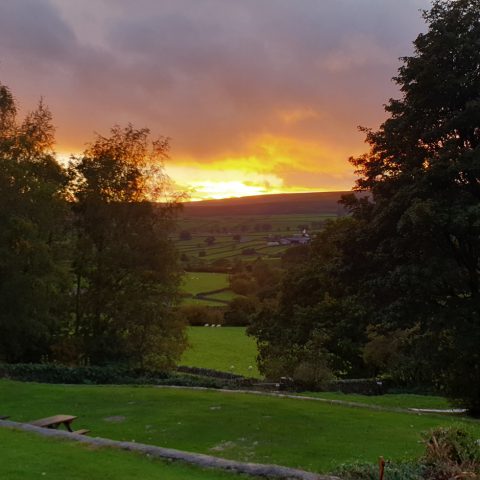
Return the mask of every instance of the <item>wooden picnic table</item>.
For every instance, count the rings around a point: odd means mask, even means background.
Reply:
[[[63,424],[69,432],[74,432],[71,428],[71,423],[78,417],[74,416],[61,414],[62,415],[57,415],[37,420],[30,422],[30,424],[36,426],[45,428],[56,429]]]

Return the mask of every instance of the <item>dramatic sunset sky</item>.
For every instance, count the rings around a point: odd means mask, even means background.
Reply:
[[[41,95],[51,108],[57,128],[58,153],[63,156],[82,151],[95,132],[108,135],[109,126],[131,122],[137,127],[148,126],[154,134],[172,137],[170,159],[166,164],[168,173],[179,186],[191,190],[192,198],[215,198],[263,193],[342,190],[351,189],[355,178],[347,157],[364,152],[363,135],[357,131],[357,125],[377,127],[385,117],[382,105],[398,93],[391,79],[400,64],[398,57],[412,54],[412,40],[425,28],[418,9],[428,8],[428,0],[0,0],[0,82],[11,87],[23,111],[33,108]]]

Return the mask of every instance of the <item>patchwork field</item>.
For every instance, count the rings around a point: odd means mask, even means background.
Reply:
[[[183,304],[194,304],[214,306],[218,306],[231,300],[235,296],[233,292],[228,290],[222,292],[208,293],[218,290],[229,288],[228,275],[223,273],[197,272],[187,272],[184,277],[184,282],[182,288],[184,293],[190,296],[183,298]]]
[[[250,377],[260,377],[256,364],[257,347],[253,338],[247,336],[243,327],[223,327],[219,328],[201,327],[188,327],[188,338],[191,346],[184,354],[180,362],[181,365],[200,367],[239,374]]]
[[[191,272],[190,272],[187,272],[185,276],[184,285],[183,287],[185,291],[193,295],[196,295],[200,293],[205,292],[222,289],[223,288],[228,288],[228,275],[220,273]]]
[[[250,261],[258,258],[267,259],[280,257],[290,245],[268,245],[267,242],[291,238],[302,234],[305,229],[312,235],[321,229],[325,221],[337,216],[329,213],[305,214],[245,215],[226,215],[206,217],[202,216],[192,216],[187,213],[180,218],[178,227],[179,233],[174,239],[183,264],[202,264],[225,266],[237,260]]]
[[[480,436],[480,423],[471,421],[458,420],[448,417],[379,411],[326,404],[322,402],[288,399],[213,391],[147,387],[50,385],[14,382],[2,380],[0,384],[0,411],[16,421],[27,421],[59,413],[73,414],[79,417],[76,421],[78,428],[90,428],[94,436],[147,443],[245,461],[274,463],[321,472],[333,471],[339,464],[358,460],[376,462],[379,455],[395,460],[417,457],[424,450],[419,441],[420,432],[442,425],[451,425],[455,422],[472,429],[475,435]],[[79,463],[88,462],[83,458]]]

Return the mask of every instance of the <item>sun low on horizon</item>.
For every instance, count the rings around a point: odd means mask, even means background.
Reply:
[[[0,19],[0,82],[13,90],[23,113],[34,108],[40,97],[50,107],[56,127],[57,150],[62,159],[82,151],[97,133],[105,136],[113,125],[133,124],[136,128],[149,127],[153,136],[169,137],[171,149],[164,169],[177,190],[192,201],[268,194],[351,190],[355,183],[354,168],[347,159],[365,152],[364,134],[358,131],[358,125],[377,128],[385,118],[384,99],[401,95],[392,80],[400,64],[398,58],[413,53],[411,39],[425,27],[417,11],[428,6],[428,0],[386,1],[363,0],[289,1],[168,0],[160,2],[141,0],[134,5],[125,1],[21,0],[3,4]]]

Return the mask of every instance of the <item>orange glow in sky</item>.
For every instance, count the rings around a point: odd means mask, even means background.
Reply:
[[[188,192],[192,200],[286,192],[329,191],[350,190],[356,179],[348,158],[366,150],[358,125],[376,128],[385,118],[383,103],[400,94],[390,79],[397,73],[400,57],[412,54],[412,40],[425,28],[418,11],[429,6],[430,0],[294,0],[161,0],[101,0],[78,2],[71,0],[20,0],[2,3],[0,19],[0,83],[7,85],[18,99],[22,114],[34,108],[41,96],[51,109],[57,130],[57,149],[63,160],[71,153],[81,152],[94,138],[94,131],[106,136],[113,125],[133,124],[136,128],[149,127],[153,136],[171,137],[170,159],[164,165],[177,190]]]

